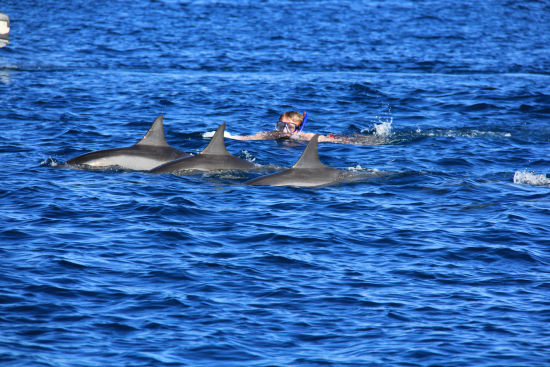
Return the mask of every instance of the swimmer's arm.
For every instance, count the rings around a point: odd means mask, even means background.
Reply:
[[[265,140],[262,133],[258,133],[254,135],[248,135],[242,136],[232,135],[228,137],[228,138],[236,140]]]
[[[302,141],[310,141],[315,134],[311,133],[303,133],[292,135],[275,130],[273,131],[268,131],[260,132],[256,134],[252,135],[239,136],[235,135],[228,136],[228,138],[236,140],[271,140],[289,137],[289,138]],[[326,142],[338,144],[356,144],[350,137],[340,135],[330,134],[328,135],[319,135],[318,142]]]
[[[328,134],[330,135],[320,135],[318,139],[319,142],[342,143],[341,138],[333,134]]]
[[[241,136],[231,135],[229,138],[237,140],[270,140],[282,138],[287,136],[289,135],[278,131],[264,131],[253,135],[249,135]]]
[[[325,136],[319,136],[319,142],[328,142],[336,144],[340,144],[363,145],[375,145],[380,144],[376,137],[365,135],[356,134],[348,136],[338,135],[334,134],[330,134]]]
[[[318,140],[318,142],[326,142],[340,144],[345,144],[349,143],[348,139],[342,136],[333,134],[328,134],[330,135],[319,135]],[[298,140],[305,141],[309,141],[316,135],[312,133],[302,133],[298,135],[291,136],[291,138]]]

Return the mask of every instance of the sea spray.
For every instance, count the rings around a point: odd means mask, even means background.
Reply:
[[[391,113],[391,107],[387,105],[387,111],[384,111],[380,116],[376,116],[376,122],[374,122],[374,130],[373,134],[376,136],[385,138],[390,137],[393,133],[392,129],[393,117]]]
[[[550,179],[544,174],[536,174],[535,172],[529,171],[523,170],[525,171],[516,171],[513,178],[513,182],[516,184],[532,185],[537,186],[550,186]]]

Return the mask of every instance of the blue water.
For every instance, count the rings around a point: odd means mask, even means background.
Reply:
[[[11,366],[550,366],[550,3],[546,1],[305,1],[182,1],[57,1],[3,0],[0,9],[12,18],[10,44],[0,50],[0,223],[0,364]],[[198,153],[208,142],[207,136],[225,121],[229,134],[248,134],[270,129],[285,110],[309,111],[308,132],[369,135],[375,144],[353,145],[319,144],[320,160],[333,167],[377,176],[365,181],[312,189],[242,185],[258,173],[219,173],[189,176],[155,175],[136,172],[73,170],[62,166],[67,159],[90,151],[131,145],[140,139],[158,114],[164,114],[167,142],[184,151]],[[306,145],[271,141],[226,141],[229,152],[264,166],[289,166],[295,163]]]

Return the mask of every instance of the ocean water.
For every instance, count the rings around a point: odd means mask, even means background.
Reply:
[[[10,45],[0,50],[0,222],[0,365],[11,366],[550,366],[550,3],[546,1],[332,1],[143,0],[106,2],[3,0],[0,9],[11,17]],[[361,145],[319,144],[320,159],[329,166],[355,172],[376,174],[369,180],[317,188],[246,186],[243,182],[260,174],[232,172],[186,176],[160,175],[116,170],[88,171],[65,168],[62,162],[89,151],[132,145],[143,136],[156,116],[163,113],[167,142],[186,152],[199,153],[219,124],[226,123],[230,136],[272,129],[280,114],[288,109],[309,112],[308,132],[369,135],[371,143]],[[265,167],[288,167],[295,163],[306,145],[277,141],[238,141],[227,138],[229,152]]]

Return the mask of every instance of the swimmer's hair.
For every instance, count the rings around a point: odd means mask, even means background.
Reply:
[[[280,120],[285,116],[290,119],[296,123],[302,124],[304,117],[304,115],[296,111],[287,111],[280,116],[279,120]]]

